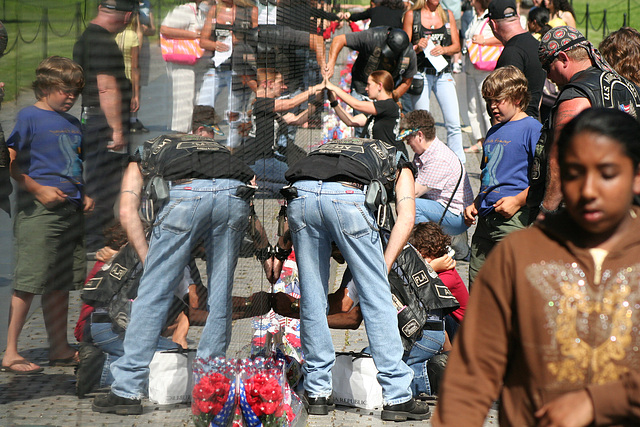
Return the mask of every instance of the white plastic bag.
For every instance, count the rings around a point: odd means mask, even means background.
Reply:
[[[383,407],[382,389],[376,378],[378,372],[371,356],[367,354],[349,352],[351,353],[336,353],[336,361],[332,369],[333,395],[336,404],[367,409],[374,409]]]
[[[172,404],[185,403],[191,401],[191,394],[193,386],[192,365],[195,354],[195,351],[186,351],[181,350],[174,350],[160,351],[156,352],[149,366],[150,370],[149,375],[149,398],[152,402],[163,405],[166,404]]]

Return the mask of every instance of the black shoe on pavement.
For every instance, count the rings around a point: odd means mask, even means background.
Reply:
[[[76,394],[81,400],[88,394],[92,392],[99,384],[105,359],[105,354],[98,348],[92,344],[84,342],[80,344],[78,352],[79,362],[76,372]]]
[[[149,131],[140,121],[136,119],[136,121],[130,125],[130,132],[133,133],[148,133]]]
[[[429,407],[427,403],[423,401],[417,401],[413,398],[410,400],[401,404],[389,405],[384,405],[381,414],[381,419],[385,421],[395,421],[418,420],[428,420],[431,416]]]
[[[328,397],[309,397],[305,391],[302,399],[306,409],[310,415],[328,415],[329,411],[333,411],[335,409],[335,405],[333,395],[331,395]]]
[[[118,396],[110,392],[110,393],[96,397],[93,402],[92,408],[94,412],[107,413],[113,413],[119,415],[140,415],[144,411],[140,399],[131,399]]]

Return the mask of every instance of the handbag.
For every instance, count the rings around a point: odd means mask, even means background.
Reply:
[[[382,389],[377,380],[376,376],[378,372],[371,356],[365,353],[343,352],[336,352],[335,364],[332,369],[332,375],[333,395],[335,403],[339,405],[369,409],[381,408],[383,404]]]
[[[172,404],[185,403],[190,401],[193,387],[193,381],[192,368],[195,350],[184,350],[180,348],[175,350],[160,351],[156,352],[149,366],[149,398],[152,402],[163,405],[166,404]]]
[[[415,75],[410,86],[408,90],[407,91],[408,94],[413,95],[421,95],[423,91],[424,87],[424,79],[422,78],[415,78]]]
[[[180,39],[168,38],[160,34],[161,48],[162,57],[167,62],[185,65],[193,65],[204,55],[204,49],[200,47],[200,43],[199,39]],[[193,5],[189,5],[192,9],[194,13],[197,17],[197,12]]]
[[[491,71],[495,70],[499,58],[505,46],[496,46],[480,45],[467,39],[466,44],[470,60],[476,69],[483,71]],[[489,18],[487,18],[481,28],[480,33],[482,33],[485,26],[487,25]]]

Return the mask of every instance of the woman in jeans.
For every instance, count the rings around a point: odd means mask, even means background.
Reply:
[[[424,84],[423,88],[415,94],[410,94],[411,88],[401,99],[404,113],[416,110],[429,110],[431,91],[435,94],[443,114],[447,133],[447,144],[463,163],[466,159],[463,149],[458,103],[455,85],[451,72],[451,56],[460,51],[460,43],[459,36],[453,13],[442,8],[439,0],[417,0],[411,12],[407,12],[404,17],[403,28],[409,36],[418,57],[418,73],[414,77],[414,87],[421,80]],[[434,57],[444,58],[447,63],[445,67],[438,70],[424,54],[430,40],[434,45],[428,53]]]

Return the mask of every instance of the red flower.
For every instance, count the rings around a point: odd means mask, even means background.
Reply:
[[[214,415],[218,414],[222,409],[228,398],[229,391],[231,386],[231,380],[223,375],[218,373],[214,373],[203,377],[194,387],[193,392],[193,399],[192,410],[195,415],[199,415],[202,413]]]

